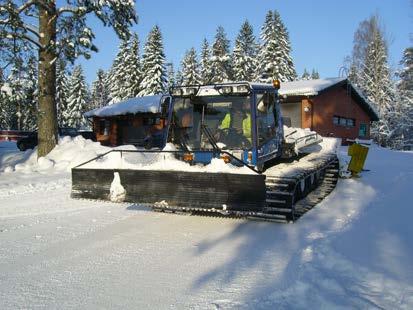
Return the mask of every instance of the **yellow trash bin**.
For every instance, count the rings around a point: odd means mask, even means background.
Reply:
[[[348,155],[351,156],[351,160],[348,166],[348,170],[351,171],[352,175],[355,175],[361,172],[364,166],[365,161],[368,153],[369,148],[356,143],[349,146],[348,151]]]

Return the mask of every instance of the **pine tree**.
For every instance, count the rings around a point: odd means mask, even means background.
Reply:
[[[306,68],[305,68],[303,73],[301,77],[301,80],[310,80],[311,78],[310,74],[309,73]]]
[[[261,42],[260,53],[258,57],[259,61],[259,66],[257,80],[267,83],[271,83],[273,79],[278,79],[281,81],[291,81],[296,79],[297,77],[293,62],[290,55],[291,49],[288,32],[282,21],[278,11],[269,11],[266,16],[264,24],[261,29]]]
[[[142,70],[143,74],[143,79],[141,85],[141,91],[139,92],[139,96],[144,96],[149,95],[160,94],[164,92],[167,84],[166,76],[165,61],[165,57],[162,40],[162,35],[158,26],[155,26],[149,33],[145,47],[143,58]]]
[[[108,104],[110,95],[109,92],[109,88],[107,84],[107,77],[105,73],[101,68],[97,72],[97,76],[95,81],[92,83],[91,100],[91,107],[92,109],[97,108],[99,108]]]
[[[209,44],[206,38],[205,40],[204,38],[203,43],[201,49],[201,62],[200,60],[201,68],[201,80],[202,84],[208,84],[211,82],[212,78],[211,57],[211,52]]]
[[[69,92],[67,109],[65,112],[65,118],[67,122],[64,124],[65,126],[78,128],[82,126],[84,122],[83,114],[87,108],[87,102],[88,92],[87,87],[81,66],[79,65],[74,68],[69,84]]]
[[[139,40],[137,34],[134,34],[130,43],[125,60],[126,64],[124,68],[126,78],[125,97],[124,99],[128,98],[132,98],[137,96],[140,90],[140,85],[142,77],[140,60],[139,51]]]
[[[55,99],[57,111],[58,123],[59,127],[63,127],[66,122],[64,118],[66,114],[65,112],[67,108],[68,94],[68,76],[66,70],[66,65],[64,60],[59,59],[56,66],[56,97]]]
[[[195,48],[191,48],[191,49],[187,51],[181,64],[182,72],[182,76],[183,80],[182,85],[194,85],[199,84],[201,83],[201,79],[199,71],[200,71],[199,64],[197,58],[197,54],[195,50]]]
[[[130,35],[128,27],[137,22],[137,17],[133,1],[109,0],[89,1],[23,0],[18,1],[8,0],[1,0],[0,5],[0,47],[4,46],[4,41],[20,43],[25,41],[27,49],[38,51],[38,73],[39,97],[38,130],[39,142],[37,150],[39,157],[47,155],[55,146],[57,141],[57,121],[55,97],[56,87],[56,61],[60,55],[73,62],[79,55],[89,59],[92,51],[96,52],[97,48],[93,43],[94,33],[87,25],[90,20],[88,16],[93,14],[106,26],[112,27],[120,38],[126,39]]]
[[[317,70],[313,69],[311,75],[311,79],[319,79],[320,77],[320,76]]]
[[[211,67],[212,69],[212,82],[215,83],[226,82],[232,80],[232,62],[230,52],[230,43],[226,36],[223,26],[219,26],[216,33],[215,40],[212,47]]]
[[[235,42],[235,46],[233,54],[233,61],[234,79],[240,81],[252,81],[256,73],[258,48],[255,37],[253,33],[253,27],[246,20],[243,24]]]

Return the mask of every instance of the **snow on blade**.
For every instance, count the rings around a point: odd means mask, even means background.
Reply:
[[[124,188],[121,183],[120,176],[118,172],[114,172],[114,178],[111,184],[110,191],[110,201],[115,202],[123,202],[125,198],[126,194],[126,190]]]

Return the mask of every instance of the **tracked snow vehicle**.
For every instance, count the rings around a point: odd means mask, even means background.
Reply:
[[[338,179],[338,161],[334,152],[322,152],[302,154],[302,150],[322,141],[315,132],[295,139],[290,138],[294,132],[284,135],[282,120],[277,92],[280,84],[257,84],[242,82],[200,86],[175,87],[162,100],[162,110],[168,114],[169,133],[167,139],[174,147],[167,150],[141,150],[131,151],[113,150],[72,169],[72,198],[109,199],[116,179],[123,190],[122,201],[147,204],[159,211],[202,213],[211,212],[223,215],[282,221],[294,221],[332,191]],[[235,169],[204,169],[201,165],[210,165],[218,159]],[[104,157],[120,158],[121,163],[113,166]],[[166,165],[157,164],[166,158],[175,160]]]

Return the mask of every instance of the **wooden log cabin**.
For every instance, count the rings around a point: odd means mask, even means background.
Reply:
[[[96,136],[96,140],[103,145],[112,146],[124,145],[129,144],[141,147],[149,148],[156,147],[163,148],[167,129],[168,114],[170,105],[170,98],[158,94],[153,96],[149,96],[133,98],[114,104],[95,109],[85,113],[85,117],[93,119],[93,130]]]

